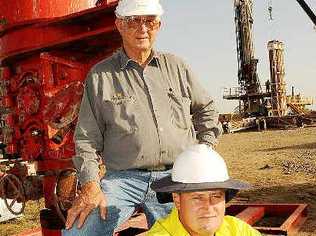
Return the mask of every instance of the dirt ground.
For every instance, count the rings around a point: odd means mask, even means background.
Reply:
[[[252,132],[231,134],[223,136],[217,149],[224,157],[226,160],[232,177],[242,179],[247,181],[253,185],[253,189],[240,193],[239,197],[249,199],[249,202],[297,203],[309,203],[308,218],[300,232],[296,234],[301,236],[316,235],[316,127],[309,127],[304,129],[282,130],[271,130],[263,132]]]
[[[232,177],[248,181],[253,185],[253,189],[239,193],[239,198],[251,202],[295,203],[308,203],[308,218],[301,230],[301,231],[295,235],[301,236],[316,235],[316,127],[308,127],[303,129],[283,130],[272,130],[261,132],[247,132],[223,135],[217,148],[226,160]],[[4,236],[16,234],[26,229],[39,226],[39,210],[43,205],[43,203],[31,202],[27,204],[25,217],[19,220],[14,220],[4,223],[0,223],[0,236]]]

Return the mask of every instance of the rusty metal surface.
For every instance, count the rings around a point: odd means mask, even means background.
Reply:
[[[58,17],[67,15],[84,10],[95,7],[98,0],[26,0],[9,0],[11,1],[4,0],[0,0],[0,18],[7,24],[13,24],[21,22],[28,21],[36,19],[49,18]],[[116,0],[108,1],[102,1],[109,4],[111,3],[118,1]]]
[[[6,30],[0,31],[0,43],[1,47],[0,62],[18,55],[59,46],[66,45],[75,42],[78,44],[85,40],[91,40],[92,42],[93,37],[99,37],[103,39],[104,43],[111,46],[116,44],[120,37],[114,26],[114,19],[115,19],[113,11],[115,5],[104,6],[99,7],[76,13],[71,15],[53,19],[41,20],[28,25],[8,28]]]
[[[287,111],[287,102],[286,89],[285,76],[284,53],[284,43],[276,40],[268,41],[269,58],[270,70],[270,77],[271,95],[272,115],[281,117],[286,115]]]
[[[264,207],[247,207],[247,208],[235,216],[241,219],[247,223],[251,225],[252,225],[259,220],[264,216],[265,211]]]
[[[10,172],[10,163],[37,163],[34,174],[14,173],[17,177],[23,179],[23,183],[36,183],[36,185],[27,184],[25,193],[38,193],[45,198],[45,206],[49,211],[41,212],[42,234],[46,236],[58,236],[62,227],[55,210],[57,205],[55,192],[57,180],[61,170],[73,168],[72,159],[74,152],[73,134],[82,93],[83,84],[87,73],[94,64],[108,56],[120,46],[121,40],[118,33],[114,27],[114,7],[117,1],[98,1],[99,6],[78,12],[84,5],[77,5],[70,9],[60,4],[54,7],[64,8],[64,12],[48,8],[56,1],[35,0],[32,2],[43,3],[42,8],[48,7],[47,11],[43,10],[42,15],[37,15],[29,9],[30,5],[23,8],[27,1],[12,1],[11,11],[6,11],[7,3],[3,6],[4,1],[0,0],[0,17],[5,12],[11,20],[2,25],[0,20],[0,59],[1,63],[0,72],[0,139],[3,143],[3,160]],[[87,1],[67,0],[64,4],[78,2],[87,3]],[[30,194],[25,194],[26,200],[37,197]],[[35,231],[22,235],[41,235]],[[43,192],[34,191],[34,186]],[[15,6],[19,12],[15,12]],[[60,193],[58,197],[63,197]],[[56,18],[49,17],[61,16]],[[44,19],[40,19],[45,15]]]
[[[307,205],[305,204],[300,204],[290,216],[282,225],[281,228],[292,234],[298,231],[306,219],[307,217]]]
[[[233,204],[227,208],[227,214],[235,215],[241,219],[254,226],[258,230],[263,233],[274,235],[282,234],[283,235],[294,235],[300,228],[307,218],[307,204],[278,204],[266,203],[264,204]],[[260,226],[256,226],[265,216],[274,217],[274,221],[269,225]],[[281,219],[277,225],[275,219]],[[273,223],[275,225],[270,225]]]
[[[234,3],[235,15],[236,35],[237,49],[238,71],[238,83],[240,87],[240,92],[237,98],[242,101],[243,105],[240,110],[244,114],[249,113],[257,113],[259,110],[259,105],[262,98],[262,92],[260,86],[260,82],[257,73],[257,69],[258,59],[255,58],[255,52],[253,40],[253,25],[254,21],[253,12],[253,0],[247,0],[241,1],[235,0]],[[242,96],[246,95],[246,97]]]
[[[316,120],[315,118],[310,117],[309,113],[308,115],[295,115],[279,117],[278,116],[266,117],[265,118],[267,122],[268,127],[275,128],[283,128],[283,129],[299,127],[304,127],[304,125],[312,125]]]

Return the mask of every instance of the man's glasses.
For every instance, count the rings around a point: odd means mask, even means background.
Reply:
[[[126,25],[130,28],[133,29],[137,29],[144,24],[148,30],[154,30],[158,28],[159,27],[160,19],[155,16],[129,16],[127,17],[121,18]]]

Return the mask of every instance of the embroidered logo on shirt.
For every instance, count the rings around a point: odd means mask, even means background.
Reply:
[[[133,96],[127,95],[127,96],[122,93],[115,93],[117,94],[113,95],[111,100],[116,104],[122,104],[126,102],[133,101],[131,102],[135,101],[135,98]]]

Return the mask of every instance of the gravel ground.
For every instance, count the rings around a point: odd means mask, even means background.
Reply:
[[[239,193],[238,199],[251,202],[294,203],[309,203],[308,219],[301,229],[296,235],[301,236],[316,235],[316,127],[308,127],[303,129],[283,130],[272,130],[261,132],[247,132],[223,135],[217,148],[226,160],[232,177],[247,181],[253,185],[253,189]],[[0,223],[0,236],[4,236],[16,234],[26,229],[39,226],[39,209],[44,206],[42,201],[40,202],[28,202],[26,210],[25,217],[18,220],[14,220],[4,223]]]
[[[220,141],[217,150],[223,155],[226,160],[232,177],[242,179],[247,181],[253,185],[253,189],[240,193],[238,197],[254,202],[291,203],[308,203],[308,219],[297,235],[301,236],[316,235],[316,127],[308,127],[303,129],[283,130],[271,130],[263,132],[249,132],[224,135]]]

